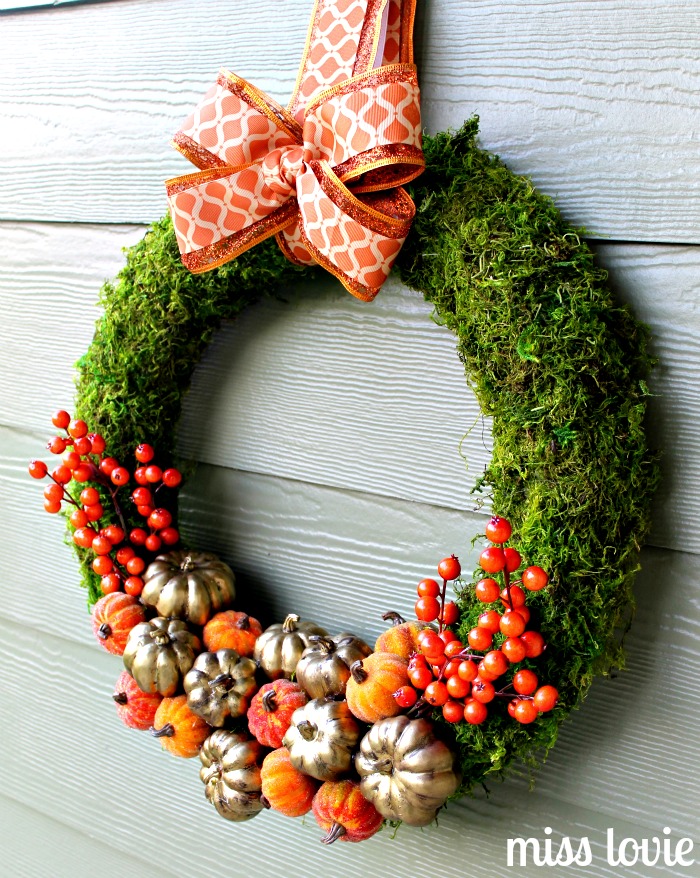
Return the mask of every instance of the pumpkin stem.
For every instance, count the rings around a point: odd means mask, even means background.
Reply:
[[[392,611],[388,611],[382,615],[382,619],[386,621],[390,621],[392,625],[396,626],[405,623],[406,621],[398,612]]]
[[[250,618],[246,613],[240,617],[235,626],[242,630],[250,630]]]
[[[123,705],[127,704],[128,700],[126,693],[122,691],[123,692],[115,692],[112,696],[113,700],[118,704]]]
[[[325,836],[320,839],[323,844],[331,844],[346,834],[346,830],[340,823],[334,822]]]
[[[193,561],[190,555],[187,555],[183,561],[180,566],[182,571],[189,571],[194,565]]]
[[[393,768],[393,763],[390,758],[386,758],[379,761],[374,765],[374,770],[379,773],[388,775],[392,774]]]
[[[297,614],[288,614],[284,621],[282,628],[283,632],[287,634],[291,633],[295,631],[300,618]]]
[[[359,684],[365,681],[369,675],[363,666],[362,660],[356,660],[350,667],[350,671],[355,682]]]
[[[307,720],[303,720],[297,725],[297,729],[302,738],[306,741],[310,741],[314,739],[317,729],[315,725]]]
[[[335,651],[336,645],[331,638],[320,635],[309,635],[309,641],[320,648],[324,652],[329,655]]]
[[[261,700],[263,707],[266,712],[274,712],[278,707],[275,696],[275,692],[272,688],[263,695]]]
[[[100,639],[105,640],[112,636],[112,629],[110,625],[105,622],[97,629],[97,634]]]
[[[271,809],[271,805],[267,797],[262,794],[261,794],[259,799],[262,806],[266,809]]]
[[[166,723],[161,729],[157,729],[152,726],[149,731],[155,737],[171,737],[175,735],[175,730],[174,726],[170,723]]]
[[[231,675],[227,673],[222,673],[210,681],[210,688],[220,687],[228,691],[235,685],[235,681]]]

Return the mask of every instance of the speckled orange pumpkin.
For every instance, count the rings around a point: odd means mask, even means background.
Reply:
[[[94,605],[92,613],[92,626],[94,634],[105,650],[116,655],[123,655],[130,631],[137,625],[145,621],[145,609],[137,598],[121,592],[115,592],[104,596]]]
[[[382,826],[383,818],[375,808],[360,793],[359,784],[349,780],[342,781],[330,781],[323,783],[314,797],[312,806],[314,815],[319,825],[327,834],[321,839],[322,843],[329,844],[339,839],[343,841],[354,842],[362,841],[374,835]]]
[[[376,652],[361,661],[355,662],[351,668],[351,677],[348,682],[346,692],[347,703],[352,713],[361,721],[372,724],[379,720],[398,715],[402,710],[393,697],[394,693],[401,687],[409,684],[407,671],[408,661],[400,656],[387,652]]]
[[[221,649],[232,649],[245,657],[252,657],[257,639],[262,633],[262,628],[259,621],[245,613],[233,610],[227,610],[216,614],[208,621],[203,630],[203,638],[207,651],[215,652]]]
[[[156,713],[151,733],[156,737],[160,737],[163,748],[176,756],[190,758],[197,756],[203,743],[212,731],[211,727],[200,717],[191,711],[187,704],[187,695],[181,695],[173,697],[167,697],[163,699]]]
[[[127,671],[123,671],[117,679],[112,697],[115,702],[119,718],[127,727],[145,731],[149,729],[154,723],[157,710],[164,697],[157,693],[144,693],[133,678]]]
[[[264,806],[275,810],[288,817],[298,817],[307,813],[311,809],[314,796],[320,786],[319,782],[298,770],[290,761],[288,748],[281,747],[266,755],[261,768],[262,794],[261,800]]]
[[[390,652],[409,660],[412,654],[420,651],[417,638],[421,631],[428,627],[433,627],[426,623],[418,621],[405,621],[398,613],[386,613],[383,618],[393,621],[392,627],[381,634],[377,640],[374,648],[374,652]]]
[[[263,746],[275,749],[281,747],[283,739],[290,725],[292,716],[296,709],[305,705],[310,700],[298,683],[285,679],[278,679],[261,687],[252,699],[247,714],[249,731]]]

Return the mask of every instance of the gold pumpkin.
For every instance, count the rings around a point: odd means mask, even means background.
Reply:
[[[174,695],[178,690],[181,680],[194,664],[195,658],[201,649],[201,642],[187,627],[183,621],[158,617],[137,625],[130,631],[123,657],[125,668],[132,676],[141,690],[148,693],[158,692],[167,697]]]
[[[255,816],[262,810],[260,765],[262,760],[263,749],[259,743],[245,735],[218,729],[205,740],[199,754],[202,765],[200,777],[205,786],[205,796],[214,806],[221,816],[233,821],[245,821]]]
[[[315,699],[294,711],[291,724],[284,737],[283,744],[289,751],[289,758],[295,768],[321,781],[333,780],[348,772],[352,764],[352,753],[360,736],[360,726],[349,710],[346,702],[329,699]]]
[[[310,636],[315,635],[327,636],[327,631],[312,622],[302,621],[297,614],[289,614],[283,623],[274,624],[265,630],[257,639],[254,653],[254,657],[269,678],[274,680],[283,677],[290,679],[295,672],[298,663],[305,649],[311,645]]]
[[[232,605],[235,595],[235,577],[230,567],[211,553],[179,551],[159,555],[148,567],[144,574],[144,588],[140,598],[143,604],[154,607],[160,616],[187,620],[195,625],[202,626],[216,613]]]
[[[229,717],[234,718],[242,715],[247,711],[249,704],[249,697],[253,695],[257,687],[255,676],[257,665],[252,659],[240,656],[238,652],[230,649],[223,649],[216,652],[206,652],[199,655],[183,680],[189,708],[213,727],[222,727]]]
[[[312,635],[309,639],[313,642],[303,653],[296,667],[296,680],[312,699],[321,698],[327,695],[343,695],[350,675],[350,666],[355,662],[368,656],[373,651],[365,642],[351,634],[344,633],[330,638],[319,635]]]
[[[378,721],[362,740],[359,752],[355,758],[355,766],[361,778],[360,785],[361,794],[388,820],[400,820],[411,826],[425,826],[435,819],[437,811],[459,787],[460,777],[455,768],[455,753],[436,736],[433,724],[426,719],[410,719],[406,716],[398,716]]]

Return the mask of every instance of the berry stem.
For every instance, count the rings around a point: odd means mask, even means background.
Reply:
[[[115,512],[119,520],[120,525],[125,534],[127,531],[127,526],[119,503],[116,496],[119,488],[112,489],[109,485],[108,488]]]
[[[64,499],[68,502],[75,506],[76,508],[80,508],[79,504],[75,500],[66,489],[64,485],[57,481],[52,474],[49,474],[49,478],[63,490],[63,495],[62,499]]]
[[[106,489],[110,497],[115,512],[119,520],[122,530],[127,533],[127,527],[122,510],[117,498],[117,494],[120,486],[113,486],[110,480],[98,467],[91,463],[92,472],[90,480],[95,481]]]
[[[503,570],[503,575],[505,587],[507,594],[507,598],[510,610],[513,610],[513,604],[511,595],[511,591],[510,574],[506,566]]]
[[[438,633],[442,633],[444,629],[444,625],[443,620],[446,594],[447,582],[449,581],[443,578],[442,582],[442,586],[440,600],[440,614],[438,618],[439,624]]]

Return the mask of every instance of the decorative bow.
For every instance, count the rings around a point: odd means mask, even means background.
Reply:
[[[172,217],[184,264],[195,274],[218,267],[274,233],[286,257],[299,264],[319,263],[338,278],[351,293],[361,299],[372,300],[387,277],[409,229],[416,207],[401,186],[423,171],[418,83],[414,64],[396,63],[370,70],[316,94],[303,108],[302,125],[292,114],[244,80],[224,70],[172,143],[201,170],[166,182]]]

